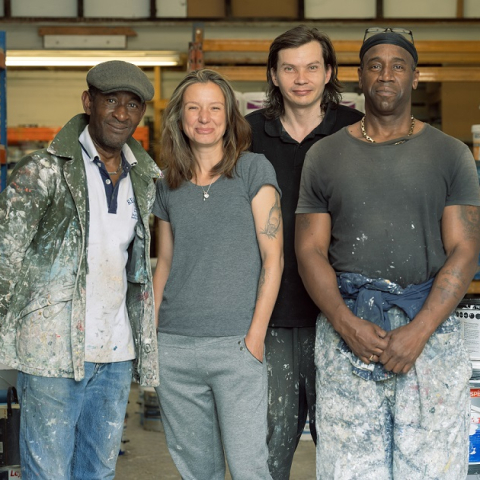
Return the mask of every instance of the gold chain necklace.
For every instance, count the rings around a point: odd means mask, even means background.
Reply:
[[[376,141],[367,134],[365,130],[365,117],[367,116],[363,116],[361,120],[361,131],[363,136],[368,142],[372,143],[376,143]],[[415,119],[413,115],[411,115],[411,123],[409,133],[408,131],[407,137],[411,136],[413,133],[415,125]],[[400,144],[404,142],[404,140],[400,140],[402,141],[396,142],[393,144],[396,145]]]

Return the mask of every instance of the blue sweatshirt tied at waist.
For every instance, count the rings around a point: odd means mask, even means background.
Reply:
[[[337,275],[337,281],[340,292],[347,305],[354,315],[377,325],[386,331],[392,330],[387,312],[393,307],[397,307],[404,311],[410,321],[414,318],[424,305],[425,301],[431,290],[434,279],[433,278],[421,284],[415,285],[411,284],[404,288],[397,284],[385,279],[372,279],[358,273],[342,273]],[[353,352],[342,338],[336,348],[344,355],[347,356],[352,364],[352,372],[366,380],[383,381],[396,375],[392,372],[387,371],[381,363],[364,364]]]

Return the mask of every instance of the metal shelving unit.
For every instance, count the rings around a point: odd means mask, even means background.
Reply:
[[[4,189],[6,185],[7,173],[7,149],[6,104],[6,66],[5,62],[6,52],[6,35],[4,31],[0,31],[0,170],[0,191]]]

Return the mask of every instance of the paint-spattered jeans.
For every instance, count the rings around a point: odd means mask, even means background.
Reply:
[[[471,373],[471,366],[462,341],[458,319],[452,316],[443,323],[443,333],[434,332],[412,369],[406,374],[400,374],[384,381],[365,380],[353,374],[351,363],[337,348],[339,337],[324,316],[320,315],[317,321],[317,336],[315,356],[317,375],[317,480],[460,480],[466,478],[468,466],[469,389],[468,384]],[[397,328],[408,321],[400,309],[394,308],[389,311],[392,328]]]
[[[105,364],[85,363],[85,378],[77,383],[74,379],[40,377],[19,372],[17,384],[20,398],[21,412],[20,448],[23,480],[101,480],[114,478],[115,466],[119,451],[132,375],[132,361]]]

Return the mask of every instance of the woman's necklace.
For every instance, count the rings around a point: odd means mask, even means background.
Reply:
[[[361,120],[361,131],[363,136],[368,142],[372,143],[376,143],[376,141],[367,134],[365,130],[365,115]],[[413,115],[411,115],[411,124],[409,132],[408,131],[407,137],[411,136],[413,133],[415,125],[415,119]],[[404,140],[394,143],[395,146],[404,142]]]
[[[199,185],[203,192],[203,199],[204,201],[210,197],[209,193],[208,193],[213,182],[208,186],[207,190],[204,189],[203,186]]]
[[[122,169],[122,162],[120,161],[118,168],[117,167],[116,171],[112,172],[107,171],[108,174],[111,175],[116,175],[120,173]]]

